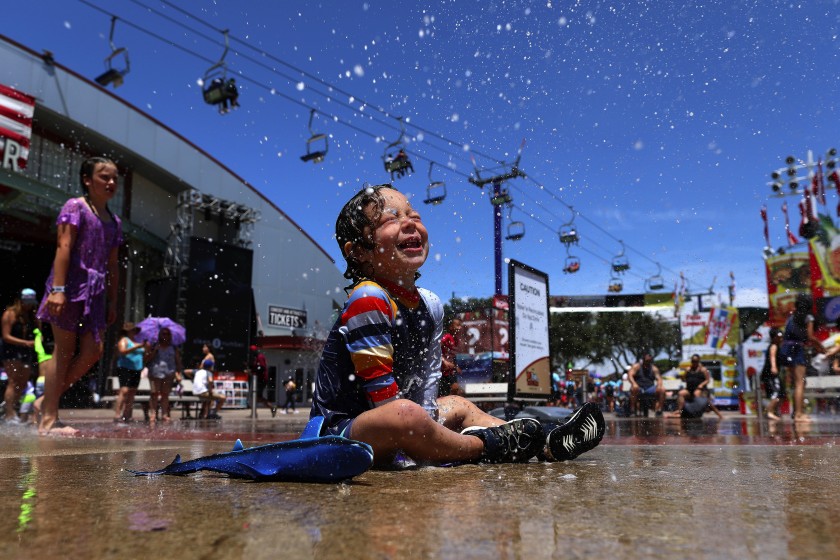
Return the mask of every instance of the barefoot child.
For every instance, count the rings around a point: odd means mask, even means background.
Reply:
[[[122,242],[121,220],[108,209],[107,203],[116,195],[118,174],[116,165],[108,158],[94,157],[86,160],[81,164],[80,179],[84,196],[71,199],[64,205],[57,218],[57,245],[54,263],[46,284],[46,292],[38,311],[38,318],[52,325],[55,342],[54,356],[55,366],[46,376],[41,408],[42,416],[39,427],[39,435],[74,435],[79,431],[58,421],[59,404],[61,396],[71,385],[83,377],[102,355],[104,329],[116,319],[117,312],[118,264],[118,249]]]
[[[390,465],[400,450],[417,462],[525,462],[542,452],[550,459],[566,460],[595,447],[604,433],[603,418],[595,406],[586,405],[546,437],[539,422],[524,418],[506,423],[479,410],[473,403],[459,396],[437,397],[441,363],[442,305],[438,297],[414,284],[429,253],[428,233],[418,213],[403,195],[388,184],[364,188],[345,205],[336,222],[336,238],[348,266],[344,276],[352,281],[345,307],[329,334],[318,370],[311,416],[324,416],[327,431],[372,445],[376,465]]]

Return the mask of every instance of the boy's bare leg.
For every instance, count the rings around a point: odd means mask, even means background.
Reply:
[[[462,397],[451,395],[438,398],[439,416],[443,425],[451,430],[458,432],[467,427],[479,426],[480,427],[490,427],[502,425],[504,421],[488,414],[483,411],[470,401]]]
[[[432,461],[437,462],[466,461],[478,459],[484,450],[484,443],[478,437],[460,434],[438,423],[419,405],[406,399],[399,399],[363,413],[354,420],[349,437],[367,443],[373,447],[375,464],[386,465],[391,463],[396,453],[401,450],[417,461]]]
[[[678,393],[677,405],[676,410],[665,416],[672,418],[681,418],[685,402],[686,396],[688,396],[688,391],[685,389],[681,389]]]

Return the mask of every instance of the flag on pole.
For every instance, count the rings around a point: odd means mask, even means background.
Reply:
[[[767,247],[770,247],[769,230],[767,209],[766,205],[763,205],[760,211],[762,220],[764,225],[764,236]]]
[[[19,171],[25,168],[29,153],[35,102],[35,98],[4,85],[0,84],[0,138],[2,155],[0,161],[11,161],[12,171]]]
[[[736,285],[734,273],[733,271],[730,271],[730,283],[728,288],[729,290],[729,305],[734,307],[734,302],[736,291]]]
[[[835,169],[826,177],[833,185],[836,190],[840,193],[840,175],[837,169]]]
[[[798,244],[799,241],[790,229],[789,217],[788,213],[788,209],[786,201],[782,205],[782,211],[784,215],[785,221],[785,229],[789,246]]]
[[[817,170],[815,175],[813,179],[814,185],[815,190],[816,188],[815,194],[820,204],[824,206],[827,204],[825,193],[825,185],[821,159],[817,164]]]

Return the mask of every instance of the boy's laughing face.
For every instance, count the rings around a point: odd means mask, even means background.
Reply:
[[[381,194],[385,201],[383,211],[376,222],[371,237],[374,247],[371,251],[356,246],[357,255],[360,261],[373,265],[374,276],[408,288],[414,288],[415,274],[426,261],[429,251],[428,233],[417,211],[413,209],[404,194],[392,189],[381,189]],[[367,208],[367,212],[373,212],[373,208]]]

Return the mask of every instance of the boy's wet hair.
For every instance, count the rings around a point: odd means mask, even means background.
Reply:
[[[85,178],[92,178],[95,168],[97,164],[110,164],[116,166],[116,164],[109,158],[98,156],[87,158],[81,165],[79,175],[81,188],[86,195],[88,193],[88,189],[84,182]]]
[[[373,250],[372,234],[384,209],[385,200],[380,191],[387,188],[397,190],[390,184],[367,185],[349,200],[341,210],[337,219],[335,228],[336,240],[347,264],[344,277],[357,283],[362,278],[371,277],[372,271],[366,269],[365,265],[350,254],[345,253],[345,245],[348,241],[367,250]],[[368,216],[365,209],[369,206],[373,209],[372,215]]]

